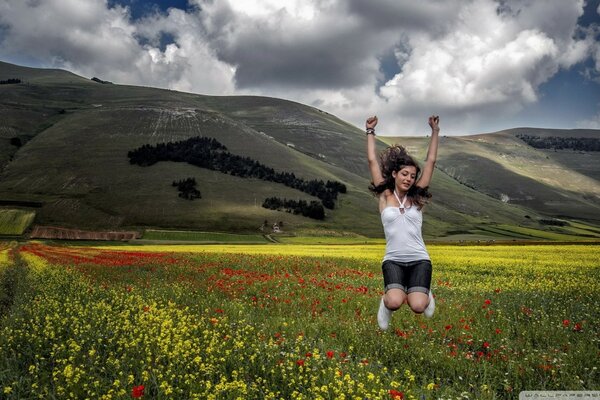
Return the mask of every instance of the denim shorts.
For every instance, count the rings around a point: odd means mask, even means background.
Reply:
[[[409,262],[399,262],[387,260],[382,263],[382,268],[384,279],[384,287],[386,292],[390,289],[402,289],[405,293],[420,292],[428,294],[430,290],[432,274],[432,265],[430,260],[420,260]]]

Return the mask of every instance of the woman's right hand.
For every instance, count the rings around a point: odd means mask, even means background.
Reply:
[[[439,116],[433,115],[429,117],[428,122],[429,125],[432,129],[432,131],[438,131],[440,130],[439,125]]]
[[[378,122],[378,120],[377,116],[371,116],[373,117],[369,117],[366,121],[366,128],[369,129],[374,129]]]

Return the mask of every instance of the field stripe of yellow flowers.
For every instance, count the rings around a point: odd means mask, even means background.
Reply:
[[[376,313],[382,286],[380,263],[384,248],[380,245],[255,245],[75,247],[32,242],[0,246],[0,369],[0,398],[7,399],[408,399],[513,399],[523,390],[600,390],[598,367],[600,359],[600,247],[596,245],[486,246],[428,246],[434,267],[433,286],[437,307],[432,320],[414,314],[405,308],[394,314],[390,329],[384,333],[377,328]]]

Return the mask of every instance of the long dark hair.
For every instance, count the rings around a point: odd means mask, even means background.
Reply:
[[[378,185],[371,184],[368,189],[377,196],[388,189],[393,192],[395,189],[395,180],[393,176],[393,171],[397,172],[407,166],[414,166],[417,170],[415,182],[408,190],[407,197],[410,198],[412,203],[417,205],[420,210],[426,204],[428,199],[432,197],[427,188],[421,188],[416,185],[421,172],[420,166],[408,153],[404,147],[400,145],[393,145],[384,150],[379,156],[380,160],[380,167],[384,181]]]

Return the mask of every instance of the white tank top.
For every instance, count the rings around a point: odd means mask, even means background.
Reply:
[[[415,204],[408,208],[404,208],[405,213],[401,213],[400,208],[395,206],[389,206],[384,208],[381,215],[386,241],[386,252],[383,261],[389,260],[400,262],[408,262],[420,260],[431,260],[425,246],[422,236],[422,213]]]

